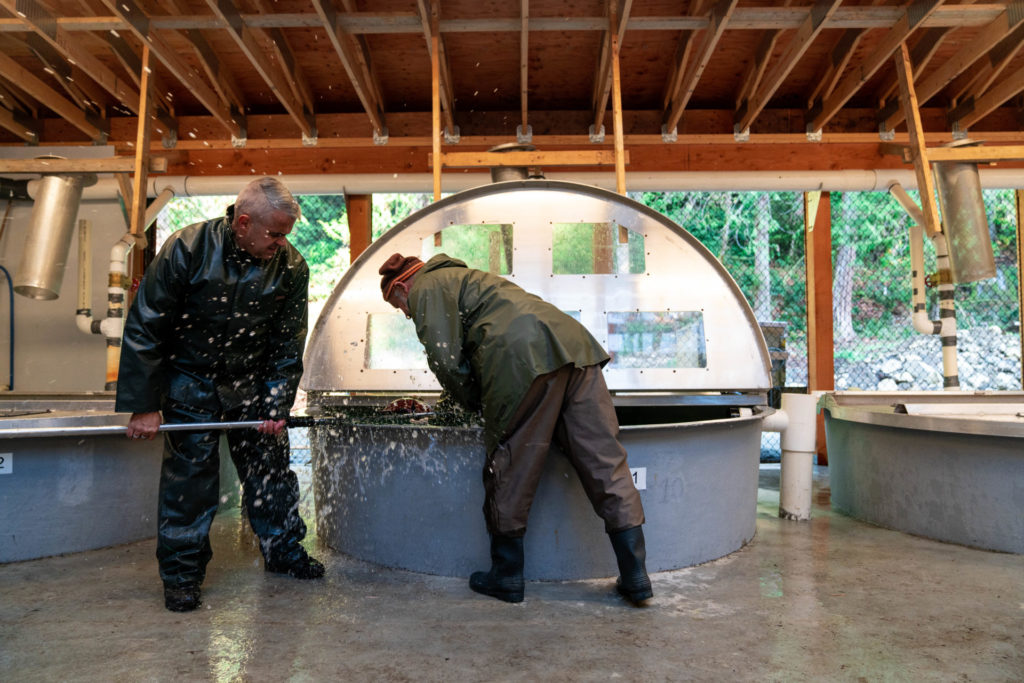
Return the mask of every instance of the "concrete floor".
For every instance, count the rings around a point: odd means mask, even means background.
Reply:
[[[778,466],[762,466],[756,538],[745,548],[709,564],[652,576],[656,597],[644,610],[628,607],[615,595],[612,580],[528,584],[525,603],[511,605],[471,593],[464,580],[383,569],[317,548],[329,571],[324,581],[304,582],[264,573],[258,553],[236,511],[219,515],[214,527],[213,552],[199,612],[179,615],[164,610],[151,540],[98,551],[0,566],[0,681],[251,681],[654,680],[761,681],[1024,681],[1024,557],[969,549],[876,528],[830,512],[825,470],[816,472],[815,507],[811,522],[787,522],[778,518]]]

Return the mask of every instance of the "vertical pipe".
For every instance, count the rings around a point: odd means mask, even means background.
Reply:
[[[7,279],[9,295],[9,334],[10,338],[9,345],[9,375],[8,390],[13,391],[14,389],[15,332],[14,309],[14,288],[11,276],[8,270],[0,265],[0,270]]]
[[[780,497],[779,517],[792,520],[807,520],[811,516],[813,467],[817,436],[815,408],[818,394],[782,393],[782,410],[788,417],[788,424],[781,434]]]
[[[1018,307],[1019,315],[1024,314],[1024,279],[1022,279],[1022,264],[1024,264],[1024,244],[1022,244],[1022,236],[1024,236],[1024,190],[1020,189],[1015,191],[1016,217],[1017,272],[1018,276]],[[1024,359],[1024,330],[1019,333],[1021,349],[1021,358]],[[1021,386],[1024,388],[1024,360],[1022,362]]]

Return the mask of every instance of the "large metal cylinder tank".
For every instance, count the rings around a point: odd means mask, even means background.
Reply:
[[[440,392],[411,323],[380,298],[378,267],[394,251],[428,258],[440,251],[511,280],[579,319],[613,356],[604,372],[622,427],[620,436],[645,507],[649,570],[668,570],[705,562],[737,550],[752,539],[755,529],[761,421],[771,383],[769,353],[755,317],[735,283],[715,257],[690,234],[661,215],[620,195],[585,185],[543,180],[500,182],[462,192],[432,204],[391,229],[356,260],[338,284],[315,325],[307,348],[302,386],[309,394],[310,412],[335,412],[379,406],[396,397],[413,395],[429,402]],[[316,426],[311,438],[318,537],[330,547],[373,563],[456,577],[487,565],[488,541],[482,514],[484,448],[478,427],[442,427],[426,421],[384,425],[359,416],[345,426]],[[612,576],[617,569],[601,520],[594,514],[565,458],[553,448],[532,508],[526,542],[528,579],[567,579]]]
[[[36,300],[50,300],[58,298],[60,291],[83,189],[97,181],[95,174],[80,173],[74,174],[45,175],[39,183],[27,238],[14,282],[14,290],[19,294]]]

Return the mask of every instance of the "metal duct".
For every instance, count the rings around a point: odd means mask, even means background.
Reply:
[[[42,178],[35,194],[35,204],[25,246],[15,280],[14,291],[29,298],[40,300],[55,300],[59,295],[83,188],[96,182],[95,174],[49,174]]]
[[[957,283],[966,283],[994,277],[996,273],[992,243],[986,216],[979,173],[976,163],[936,162],[933,167],[942,215],[943,230],[947,238],[953,281]]]

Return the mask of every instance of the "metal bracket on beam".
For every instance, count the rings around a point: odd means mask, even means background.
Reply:
[[[446,144],[458,144],[461,138],[460,133],[460,129],[458,125],[455,125],[453,133],[446,126],[443,132],[443,137]]]
[[[533,134],[531,125],[527,125],[525,133],[523,131],[522,124],[516,126],[516,139],[518,144],[527,144],[531,143]]]
[[[669,132],[667,128],[667,124],[662,124],[661,133],[662,141],[666,143],[674,143],[678,141],[678,137],[677,128],[675,127]]]
[[[952,129],[952,139],[956,141],[968,140],[968,130],[962,127],[959,120],[958,121],[953,122]]]
[[[749,127],[748,127],[741,131],[734,124],[734,140],[740,143],[745,142],[749,142],[750,138],[750,131]]]
[[[375,145],[384,145],[388,144],[388,130],[386,126],[379,131],[375,129],[373,132],[373,141]]]
[[[895,138],[895,129],[890,129],[886,130],[884,127],[884,122],[879,125],[879,135],[880,139],[884,142],[892,142]]]
[[[809,142],[821,142],[823,138],[823,134],[821,129],[816,130],[812,130],[808,127],[806,133],[806,137]]]
[[[175,148],[178,141],[177,128],[169,128],[162,137],[161,140],[162,146],[166,149],[171,149]]]
[[[317,145],[318,138],[316,129],[314,128],[312,131],[312,135],[308,135],[303,132],[301,138],[302,145],[305,147],[313,147]]]
[[[589,137],[589,141],[592,143],[599,144],[604,142],[605,138],[605,128],[603,124],[595,131],[595,126],[591,124],[588,131]]]
[[[233,148],[237,149],[241,149],[245,147],[247,142],[247,137],[243,136],[240,137],[232,135],[231,140],[231,144]]]

